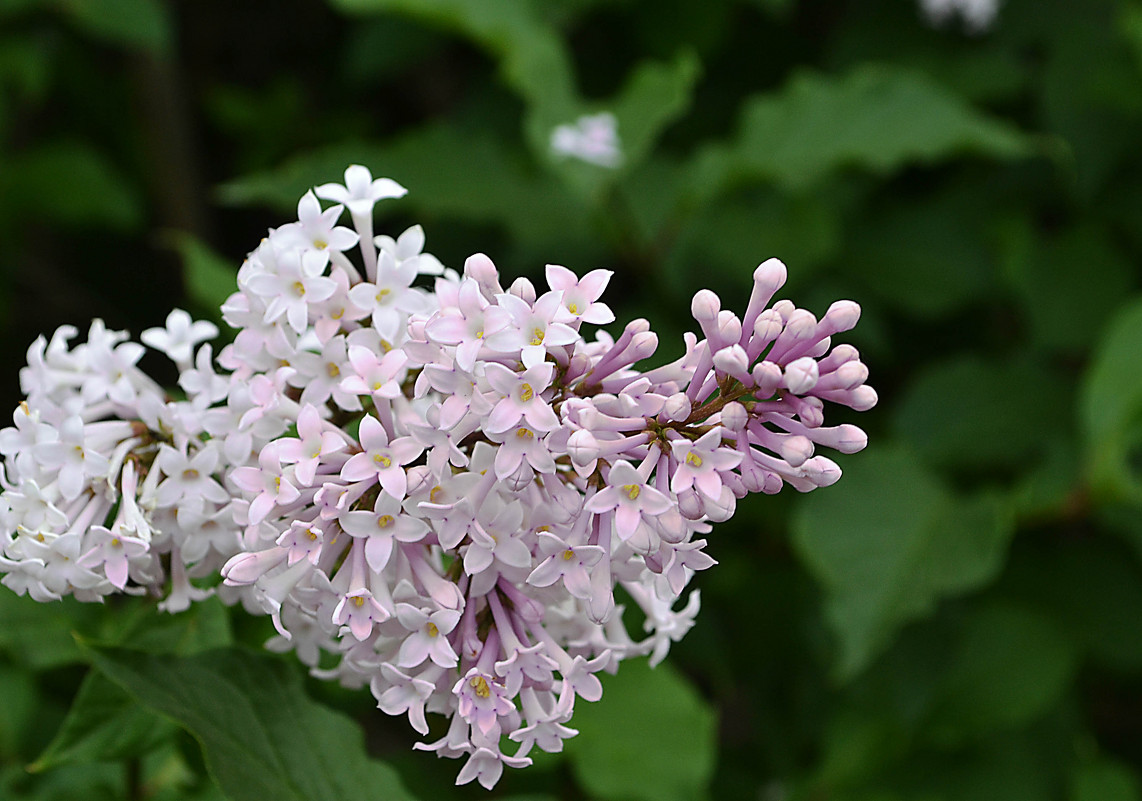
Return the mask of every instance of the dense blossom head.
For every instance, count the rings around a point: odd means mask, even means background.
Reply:
[[[185,400],[171,400],[134,366],[142,349],[96,324],[84,345],[70,347],[73,330],[33,345],[22,381],[29,396],[0,438],[8,470],[2,504],[4,583],[44,601],[68,594],[91,600],[113,591],[165,592],[173,610],[204,594],[189,579],[221,569],[223,595],[271,616],[279,633],[269,647],[293,651],[320,676],[370,688],[380,708],[428,734],[427,712],[451,718],[445,736],[422,748],[466,760],[457,780],[493,785],[504,768],[529,765],[531,749],[561,750],[577,700],[597,701],[603,692],[596,673],[640,654],[658,663],[693,623],[700,597],[686,588],[694,572],[713,566],[705,538],[746,493],[812,489],[836,482],[841,470],[816,448],[861,450],[866,438],[854,425],[824,426],[826,401],[864,410],[877,402],[855,348],[830,342],[857,322],[858,306],[840,301],[819,318],[787,301],[770,302],[786,278],[784,265],[772,259],[756,269],[748,305],[740,318],[703,290],[691,306],[700,335],[690,334],[680,359],[645,372],[635,366],[659,345],[645,320],[631,322],[616,336],[585,328],[615,320],[601,298],[611,273],[596,269],[580,278],[563,266],[547,265],[545,288],[520,278],[505,291],[492,260],[478,253],[456,272],[424,252],[419,226],[395,238],[372,235],[373,204],[404,193],[400,186],[354,165],[341,184],[326,184],[301,199],[297,221],[274,230],[245,260],[223,314],[238,333],[213,362],[200,325],[173,313],[166,330],[142,337],[180,364]],[[634,640],[622,625],[616,587],[644,612],[647,636]],[[352,228],[340,225],[347,206]]]

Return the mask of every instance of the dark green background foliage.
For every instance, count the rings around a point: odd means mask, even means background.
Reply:
[[[1138,801],[1142,794],[1142,1],[1006,0],[992,31],[970,36],[957,22],[933,30],[910,0],[615,0],[333,0],[329,1],[0,0],[0,290],[3,398],[13,407],[24,348],[39,333],[96,316],[135,332],[160,323],[175,304],[210,316],[266,227],[286,222],[301,192],[359,162],[410,187],[408,198],[384,204],[380,232],[423,223],[431,251],[455,268],[473,251],[488,252],[507,276],[541,277],[545,262],[615,271],[607,298],[622,320],[646,315],[661,336],[661,359],[680,352],[691,293],[708,285],[741,312],[755,264],[777,255],[791,268],[786,295],[819,314],[837,297],[857,299],[865,315],[848,340],[861,349],[882,402],[869,414],[833,413],[869,430],[868,451],[839,459],[846,478],[811,495],[750,498],[708,538],[719,565],[696,578],[704,608],[694,629],[655,672],[633,662],[607,681],[604,701],[576,712],[582,735],[526,771],[509,771],[492,796],[520,799],[760,799],[764,801]],[[488,797],[479,787],[450,788],[459,765],[410,751],[412,731],[374,709],[371,697],[312,682],[289,660],[257,652],[267,625],[211,602],[177,617],[160,616],[140,599],[42,605],[0,592],[0,797],[7,799],[435,799]],[[553,126],[602,109],[616,114],[627,160],[617,172],[553,159],[546,148]]]

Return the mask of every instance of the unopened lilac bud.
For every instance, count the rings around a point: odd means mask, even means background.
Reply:
[[[493,300],[497,294],[502,294],[504,290],[500,287],[498,272],[492,260],[484,254],[478,253],[466,258],[464,265],[464,275],[475,280],[483,293],[488,300]]]
[[[267,550],[256,552],[243,552],[232,557],[221,569],[221,573],[227,584],[236,585],[245,585],[252,584],[259,578],[267,572],[285,561],[288,551],[284,548],[272,548]]]
[[[537,296],[535,287],[530,280],[525,277],[521,276],[514,281],[509,289],[509,293],[518,297],[530,304],[534,303]]]
[[[813,442],[804,436],[796,435],[783,438],[780,445],[780,454],[785,461],[793,467],[799,467],[814,454]]]
[[[749,416],[745,406],[738,402],[734,401],[726,404],[721,413],[721,424],[730,431],[739,432],[744,429],[748,422]]]
[[[599,444],[596,438],[589,430],[582,429],[572,433],[567,442],[567,451],[574,463],[580,465],[586,465],[599,457]],[[582,419],[582,411],[579,418]]]
[[[741,338],[742,330],[742,323],[733,312],[726,310],[722,310],[718,316],[718,332],[721,343],[725,344],[732,343],[738,343]]]
[[[695,294],[692,301],[691,309],[693,318],[703,325],[712,323],[717,320],[720,309],[720,300],[715,293],[707,289],[702,289]]]
[[[834,371],[841,365],[849,361],[859,360],[859,351],[854,347],[848,344],[841,344],[836,347],[826,356],[819,360],[819,370],[822,375]]]
[[[842,472],[835,462],[823,456],[816,456],[806,461],[801,467],[804,474],[816,487],[826,487],[835,483],[840,479]]]
[[[846,454],[856,453],[864,449],[867,445],[867,436],[864,431],[855,425],[843,424],[836,427],[834,435],[831,439],[829,445],[840,452]]]
[[[748,363],[748,357],[744,349],[736,343],[714,353],[713,362],[715,369],[722,374],[728,374],[741,381],[748,382],[750,378]]]
[[[411,496],[432,485],[433,480],[433,475],[431,469],[426,465],[418,465],[407,468],[406,472],[407,480],[406,494]]]
[[[678,509],[681,515],[687,519],[692,520],[697,520],[702,518],[704,514],[704,506],[701,498],[694,489],[688,489],[678,493]]]
[[[843,390],[852,390],[864,383],[869,375],[868,367],[859,361],[850,361],[843,364],[828,376],[828,387]]]
[[[860,305],[850,300],[839,300],[830,305],[822,321],[826,326],[828,331],[832,334],[848,331],[854,328],[859,320],[861,312]]]
[[[750,344],[750,352],[759,354],[765,346],[777,339],[783,329],[784,323],[778,312],[771,309],[763,312],[757,317],[753,325],[753,339]]]
[[[667,509],[664,513],[653,518],[655,526],[661,538],[669,543],[678,543],[683,541],[692,533],[689,525],[676,508],[672,507]]]
[[[763,361],[755,365],[751,374],[752,379],[757,388],[754,394],[759,398],[767,398],[773,395],[781,383],[783,376],[781,368],[773,362]]]
[[[788,323],[792,315],[797,309],[796,305],[791,301],[787,299],[783,299],[773,304],[771,308],[779,316],[783,323]]]
[[[848,399],[847,404],[854,410],[859,412],[868,410],[874,407],[878,400],[878,396],[874,389],[866,384],[852,389],[848,394]]]
[[[409,335],[412,340],[427,341],[428,338],[425,332],[426,320],[422,319],[414,319],[409,321]]]
[[[764,483],[760,490],[763,494],[772,495],[779,493],[782,488],[784,483],[780,475],[774,472],[767,472]]]
[[[658,335],[652,331],[639,332],[633,337],[631,345],[624,355],[630,364],[635,363],[649,357],[654,354],[658,346]]]
[[[818,366],[816,360],[810,357],[803,357],[793,361],[785,367],[783,381],[785,388],[794,394],[801,395],[811,390],[816,384],[818,380]]]
[[[753,280],[756,286],[774,292],[786,283],[787,277],[787,268],[778,258],[770,258],[758,266],[753,273]]]
[[[732,517],[736,508],[737,495],[727,486],[723,486],[716,501],[707,500],[704,506],[707,517],[714,523],[723,522]]]
[[[692,410],[692,405],[688,396],[684,393],[679,392],[673,395],[668,398],[664,407],[663,412],[669,421],[676,422],[683,422],[689,418]]]

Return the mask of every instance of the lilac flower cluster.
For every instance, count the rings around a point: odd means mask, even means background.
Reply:
[[[209,345],[191,347],[214,332],[179,317],[142,337],[179,363],[186,400],[170,400],[134,367],[141,349],[94,325],[87,344],[68,351],[68,331],[33,346],[23,381],[29,399],[0,438],[8,469],[2,508],[5,584],[45,601],[68,593],[90,600],[117,589],[162,588],[169,572],[171,610],[204,593],[185,578],[221,570],[224,597],[271,616],[279,634],[268,647],[294,651],[315,675],[370,689],[381,709],[428,735],[427,712],[451,720],[444,737],[420,748],[467,759],[456,780],[494,786],[504,768],[530,764],[530,750],[561,751],[577,698],[596,702],[603,692],[596,674],[640,654],[657,664],[692,625],[700,603],[696,589],[681,601],[692,574],[714,564],[703,537],[748,493],[814,489],[837,481],[841,471],[816,446],[852,453],[865,447],[866,436],[854,425],[822,426],[826,400],[863,411],[877,402],[855,348],[830,342],[859,319],[857,304],[838,301],[820,319],[786,301],[769,303],[785,279],[785,266],[773,259],[757,268],[744,316],[723,309],[713,292],[698,292],[691,309],[703,336],[687,335],[682,359],[642,373],[634,365],[654,353],[659,342],[644,319],[629,323],[618,336],[582,331],[615,320],[601,298],[612,274],[599,269],[582,276],[548,264],[545,288],[520,278],[504,290],[492,260],[478,253],[456,273],[425,252],[419,226],[394,238],[372,234],[375,203],[405,194],[402,187],[354,165],[341,184],[325,184],[301,198],[296,221],[271,231],[238,271],[238,291],[223,306],[224,319],[239,332],[217,357],[227,374],[214,373]],[[645,637],[635,640],[624,627],[616,587],[645,613]],[[353,228],[338,225],[347,208]],[[501,751],[504,735],[519,748]]]

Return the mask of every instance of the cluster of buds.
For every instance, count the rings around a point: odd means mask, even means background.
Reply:
[[[138,350],[119,344],[115,369],[56,344],[34,347],[24,385],[30,400],[0,441],[11,466],[3,511],[16,536],[5,543],[5,584],[44,599],[160,584],[167,551],[174,598],[195,597],[186,568],[221,570],[223,595],[271,617],[279,633],[267,646],[294,652],[316,675],[370,688],[380,708],[428,735],[428,712],[451,720],[441,739],[418,746],[448,757],[467,757],[456,781],[494,785],[504,768],[530,764],[530,750],[561,751],[577,698],[595,702],[603,694],[597,671],[615,670],[622,659],[647,654],[655,664],[691,626],[700,604],[697,590],[682,599],[693,573],[714,565],[703,538],[749,492],[806,491],[837,481],[840,468],[814,451],[819,444],[848,454],[864,448],[866,436],[854,425],[822,426],[826,400],[863,411],[877,402],[855,348],[830,342],[858,321],[856,303],[836,302],[821,319],[785,300],[769,305],[785,278],[785,266],[773,259],[757,268],[746,312],[739,319],[706,290],[695,295],[692,311],[703,336],[687,335],[682,359],[642,373],[634,365],[656,352],[657,338],[643,319],[628,324],[616,338],[599,329],[587,340],[582,327],[610,324],[615,316],[600,299],[612,274],[599,269],[582,276],[548,264],[542,291],[524,278],[504,289],[491,259],[478,253],[456,273],[425,252],[419,226],[394,238],[372,235],[375,203],[404,194],[403,187],[354,165],[341,184],[325,184],[301,198],[297,221],[272,231],[239,269],[238,290],[223,306],[224,319],[239,332],[217,357],[227,376],[214,373],[208,345],[189,366],[190,343],[179,353],[187,401],[170,401],[133,367]],[[624,627],[616,587],[644,612],[646,636],[635,640]],[[74,576],[43,555],[66,536],[83,541],[66,551],[77,565]],[[177,339],[174,322],[143,339]],[[353,228],[337,225],[347,207]],[[519,746],[504,754],[504,736]]]

